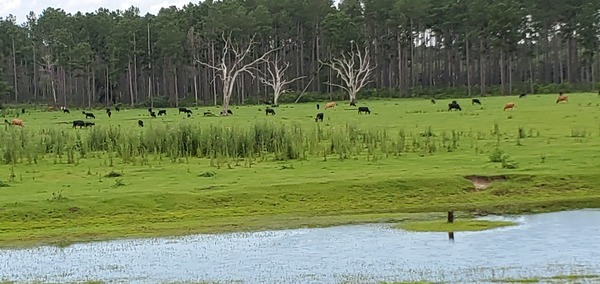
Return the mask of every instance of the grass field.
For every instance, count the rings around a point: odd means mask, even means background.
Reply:
[[[232,107],[235,115],[228,117],[202,117],[201,113],[209,109],[218,114],[217,107],[192,108],[194,115],[190,118],[169,108],[166,116],[151,120],[146,110],[123,110],[108,118],[103,110],[94,110],[96,126],[86,129],[72,129],[70,122],[84,118],[80,110],[71,109],[71,114],[31,110],[20,116],[26,125],[23,129],[6,126],[1,130],[0,203],[0,247],[45,244],[66,245],[73,242],[119,238],[334,225],[352,223],[439,219],[448,210],[461,211],[464,218],[475,212],[506,213],[535,212],[600,206],[600,99],[594,94],[570,94],[569,103],[555,104],[555,95],[533,95],[519,100],[516,96],[482,98],[482,106],[472,106],[468,99],[459,99],[463,112],[446,112],[448,99],[434,104],[424,99],[361,101],[358,106],[369,106],[372,115],[360,115],[345,103],[332,110],[316,110],[314,104],[281,105],[274,116],[265,116],[265,106]],[[488,187],[476,187],[464,176],[502,176]],[[517,104],[516,110],[502,112],[502,107],[511,100]],[[315,124],[314,117],[317,112],[325,112],[325,122]],[[137,119],[144,119],[146,127],[137,127]],[[11,120],[11,110],[4,110],[5,119]]]

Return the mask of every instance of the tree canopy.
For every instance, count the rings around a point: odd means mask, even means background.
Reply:
[[[342,83],[330,67],[320,65],[350,51],[353,42],[368,50],[373,66],[372,82],[361,91],[367,96],[430,96],[442,94],[469,95],[556,91],[563,89],[591,90],[598,88],[600,28],[600,1],[562,0],[344,0],[335,8],[331,0],[230,0],[226,1],[205,1],[180,7],[165,7],[156,14],[141,15],[138,7],[113,11],[101,8],[92,13],[71,14],[56,8],[47,8],[39,16],[31,12],[24,23],[18,23],[12,15],[0,19],[0,100],[7,103],[48,103],[86,106],[117,103],[139,105],[220,104],[223,97],[217,95],[223,88],[214,70],[197,62],[219,63],[223,54],[222,33],[231,33],[236,45],[245,46],[253,36],[256,43],[249,61],[272,49],[278,49],[277,57],[291,65],[286,71],[287,79],[302,77],[287,87],[296,92],[306,91],[316,94],[341,91],[327,83]],[[269,99],[274,90],[245,73],[235,82],[232,99],[235,103],[257,102]],[[257,66],[256,75],[269,65],[264,63]]]

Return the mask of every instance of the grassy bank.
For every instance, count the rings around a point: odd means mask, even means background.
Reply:
[[[410,231],[423,232],[450,232],[473,231],[480,231],[503,227],[516,225],[516,222],[502,221],[472,220],[460,220],[452,223],[448,223],[443,220],[438,220],[434,221],[414,221],[402,222],[394,227]]]
[[[235,116],[222,118],[178,115],[170,108],[166,117],[150,120],[145,110],[125,110],[108,117],[98,114],[95,129],[72,129],[68,122],[83,117],[74,110],[71,115],[53,112],[33,111],[21,116],[27,126],[23,129],[6,128],[3,133],[0,149],[5,165],[0,166],[0,247],[45,244],[66,245],[73,242],[131,237],[163,236],[199,233],[323,226],[371,222],[391,222],[440,218],[446,210],[460,211],[466,217],[475,212],[501,213],[528,213],[600,206],[600,177],[598,173],[600,137],[600,102],[595,95],[575,94],[568,104],[554,104],[554,96],[534,96],[520,100],[514,97],[484,98],[482,107],[469,105],[468,100],[462,100],[463,112],[445,112],[443,100],[434,106],[428,100],[361,101],[374,112],[370,115],[360,115],[345,106],[325,111],[326,121],[317,127],[313,118],[316,111],[313,104],[281,106],[274,117],[265,117],[263,106],[234,108]],[[504,176],[485,188],[476,189],[465,176]],[[517,101],[517,110],[501,112],[506,101]],[[136,120],[146,120],[146,127],[138,129]],[[229,134],[227,141],[215,134]]]

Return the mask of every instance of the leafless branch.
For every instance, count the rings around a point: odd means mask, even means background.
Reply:
[[[356,94],[364,87],[371,82],[370,78],[376,67],[370,67],[370,59],[368,47],[365,47],[363,53],[358,47],[358,45],[354,44],[351,50],[348,54],[342,54],[340,58],[335,58],[329,63],[320,62],[324,65],[328,66],[336,72],[337,77],[341,79],[343,83],[343,85],[326,82],[330,85],[339,87],[348,93],[352,102],[356,99]]]

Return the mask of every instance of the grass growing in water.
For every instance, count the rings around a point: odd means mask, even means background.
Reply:
[[[425,232],[450,232],[473,231],[479,231],[515,225],[517,223],[506,221],[497,221],[475,220],[457,220],[452,223],[448,223],[443,220],[437,220],[435,221],[410,221],[397,224],[393,227],[410,231]]]

